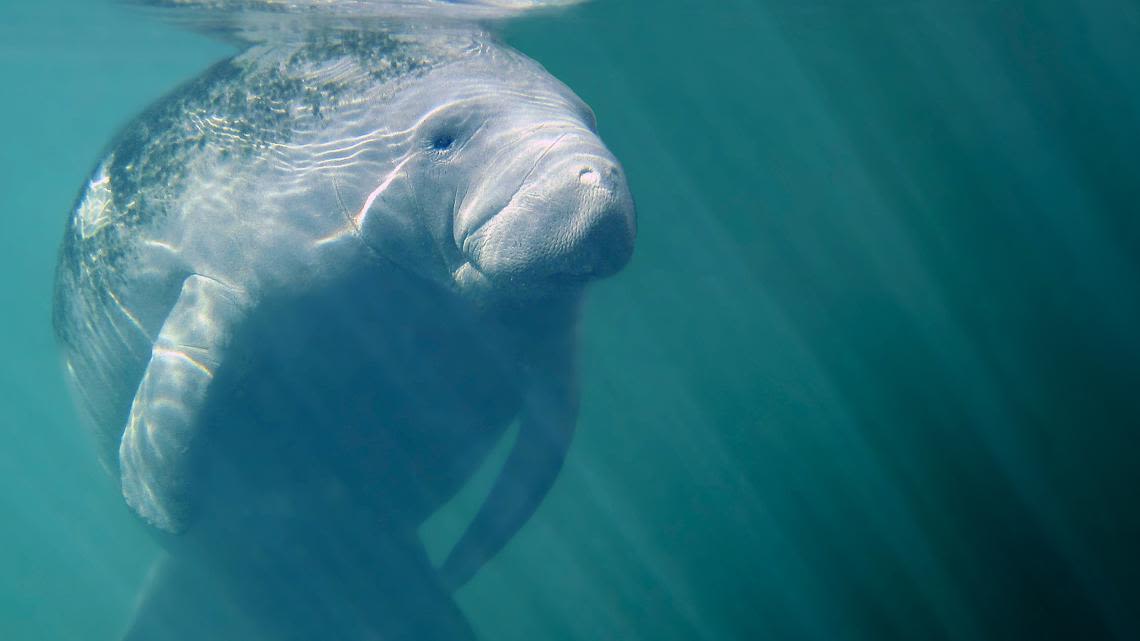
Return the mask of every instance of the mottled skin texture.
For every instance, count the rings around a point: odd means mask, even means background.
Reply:
[[[81,195],[60,252],[55,319],[71,380],[109,469],[121,477],[127,503],[162,534],[172,559],[154,579],[128,639],[200,638],[204,620],[221,621],[212,638],[236,635],[242,624],[272,639],[466,638],[471,634],[449,597],[525,523],[555,478],[571,438],[577,406],[574,360],[575,322],[583,285],[618,270],[630,257],[634,233],[633,205],[618,163],[595,136],[590,109],[537,65],[476,31],[435,30],[397,35],[346,32],[291,38],[245,50],[158,103],[125,129]],[[439,571],[429,564],[414,531],[455,493],[516,418],[519,436],[488,500]]]

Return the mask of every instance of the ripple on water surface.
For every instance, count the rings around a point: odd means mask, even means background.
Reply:
[[[316,28],[363,30],[385,28],[393,24],[416,23],[452,23],[493,21],[582,3],[587,0],[126,0],[129,4],[155,10],[163,18],[197,30],[253,41],[272,39],[298,29],[309,30]]]

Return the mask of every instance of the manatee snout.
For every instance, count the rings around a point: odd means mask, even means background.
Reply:
[[[584,282],[616,273],[631,259],[636,231],[635,206],[621,165],[592,133],[563,132],[552,138],[534,139],[519,144],[514,152],[488,164],[483,182],[468,196],[456,217],[456,245],[475,268],[493,282],[505,280],[517,285]]]

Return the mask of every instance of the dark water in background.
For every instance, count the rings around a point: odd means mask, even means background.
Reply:
[[[596,108],[603,136],[627,168],[642,218],[637,256],[625,274],[596,288],[587,318],[583,417],[567,468],[537,517],[459,597],[485,639],[881,639],[1140,638],[1140,472],[1136,463],[1140,412],[1140,169],[1140,7],[1124,0],[905,1],[643,2],[603,0],[563,16],[510,26],[507,40],[548,67]],[[3,3],[0,17],[0,431],[0,640],[115,639],[156,548],[135,524],[77,425],[59,375],[49,323],[51,277],[64,217],[104,144],[131,115],[226,52],[224,46],[94,2]],[[444,516],[424,533],[436,551],[449,540],[461,516]]]

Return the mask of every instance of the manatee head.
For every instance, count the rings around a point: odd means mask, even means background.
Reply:
[[[534,62],[497,47],[407,81],[384,109],[397,120],[407,141],[388,174],[373,177],[375,186],[357,221],[364,239],[380,255],[473,297],[538,296],[576,290],[591,280],[611,275],[624,266],[632,254],[636,225],[634,204],[621,165],[598,137],[593,113],[583,101]]]

